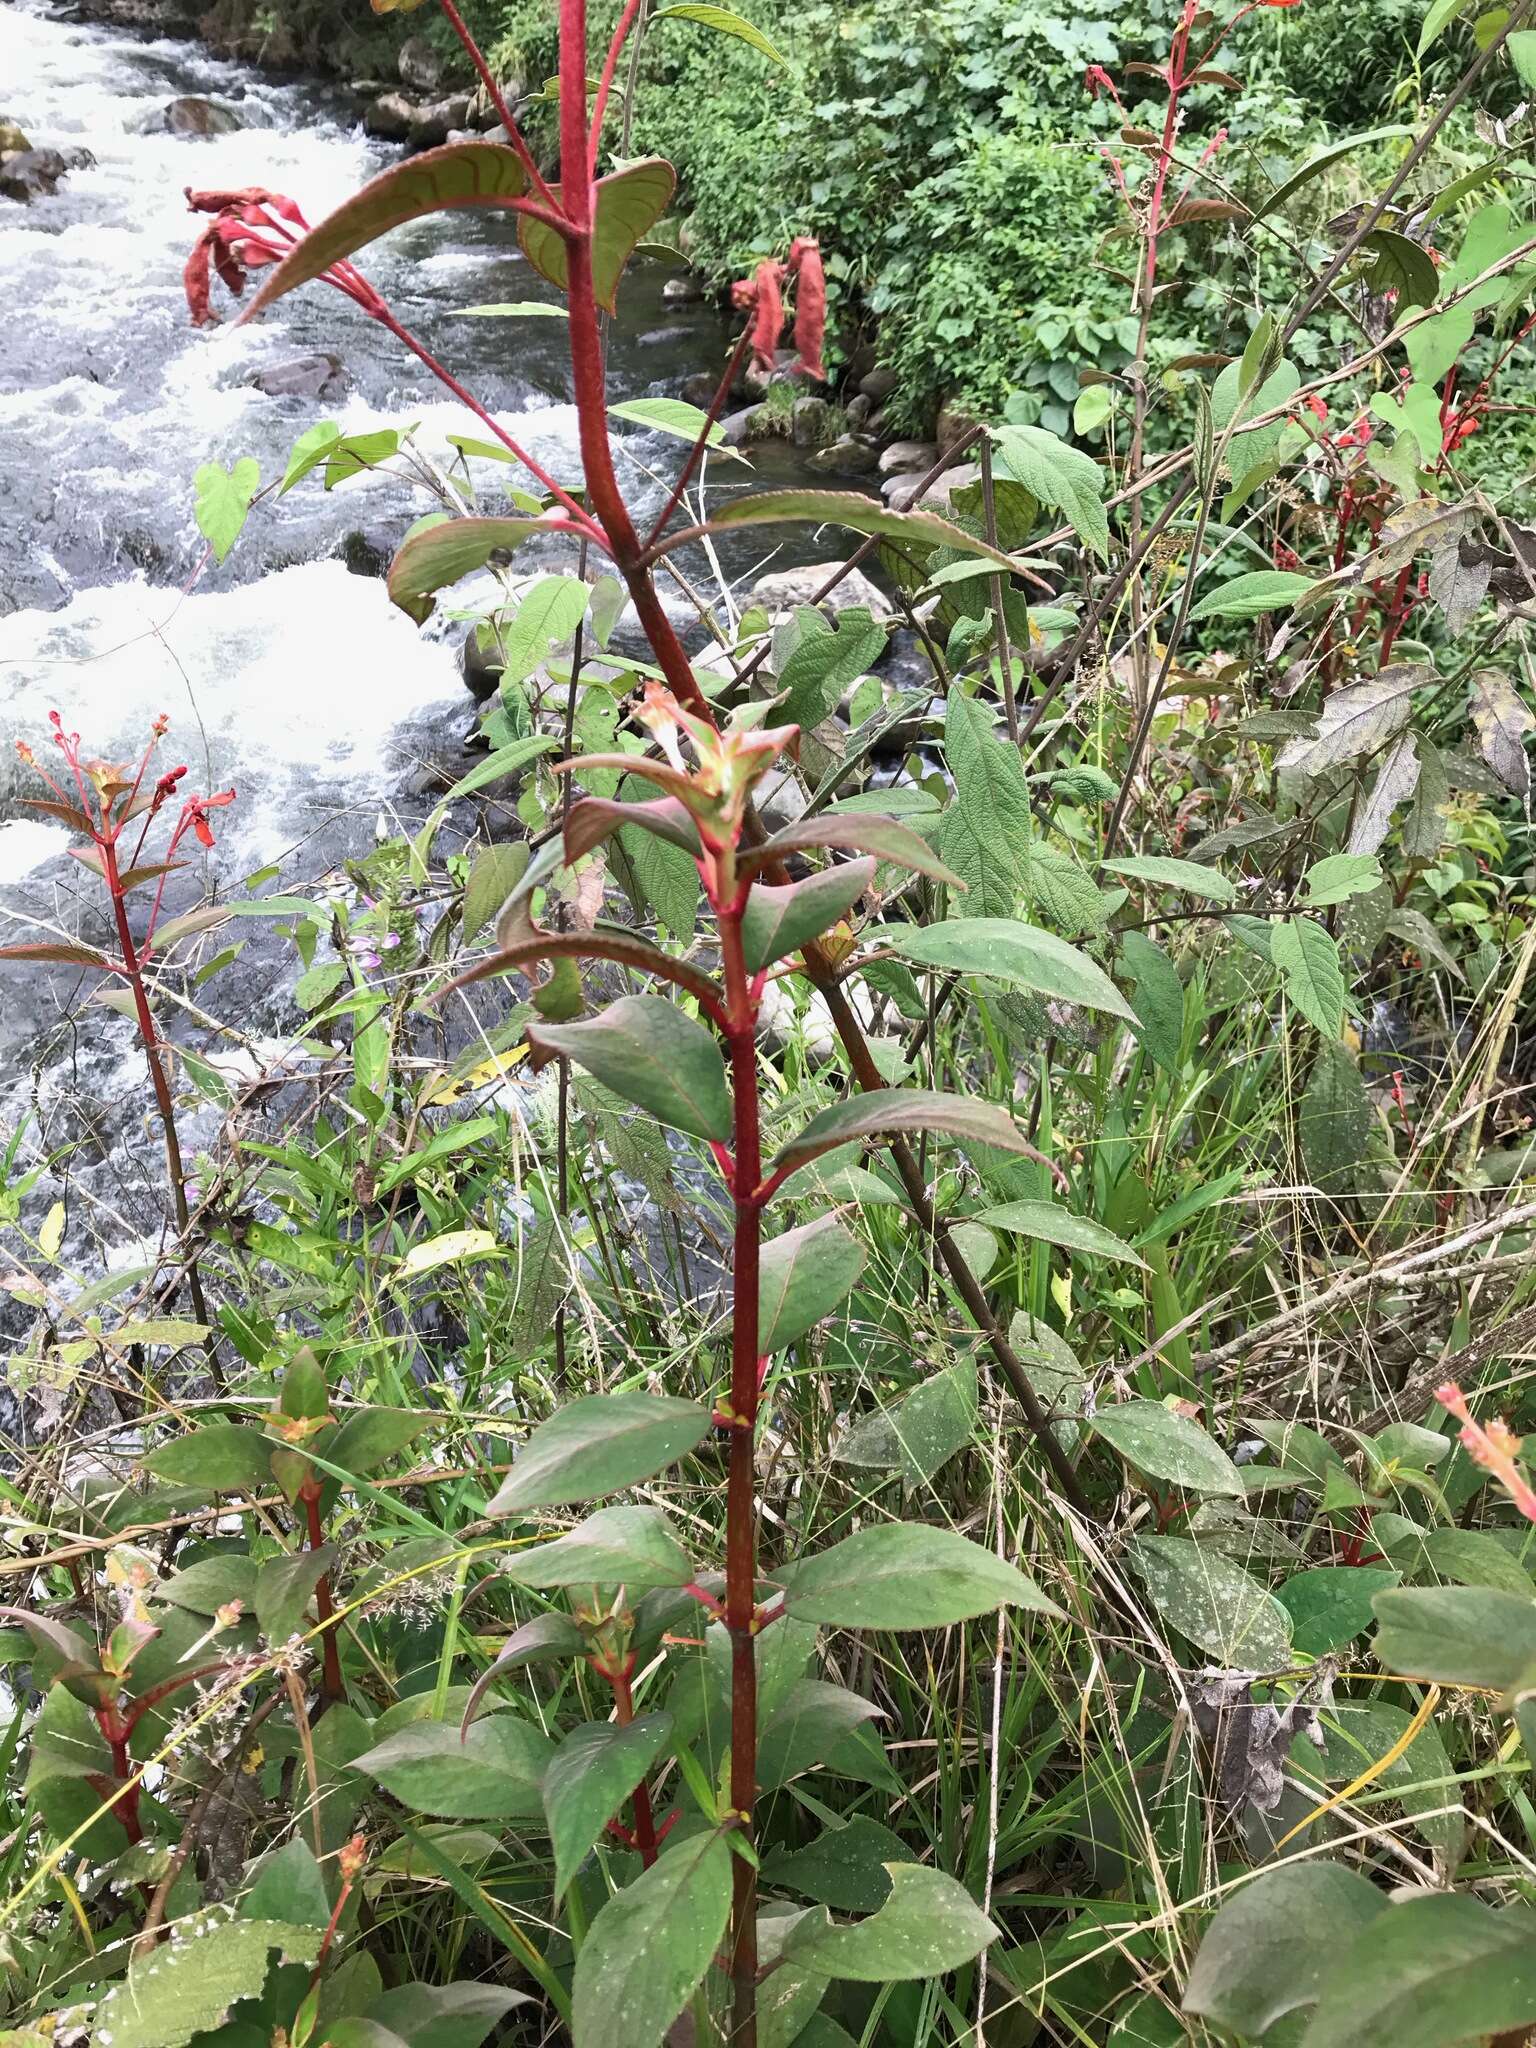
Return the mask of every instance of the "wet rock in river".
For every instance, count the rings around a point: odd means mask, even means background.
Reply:
[[[166,131],[178,137],[208,138],[236,132],[246,126],[241,117],[229,107],[200,96],[185,96],[168,102],[163,111],[163,125]]]
[[[91,152],[83,147],[63,151],[52,149],[29,149],[6,156],[0,171],[0,195],[21,204],[52,195],[63,177],[72,169],[89,167],[96,161]]]
[[[826,446],[818,448],[806,458],[806,466],[816,472],[844,475],[865,475],[874,472],[878,461],[878,451],[874,441],[861,436],[843,435]]]
[[[18,124],[0,116],[0,158],[32,150],[32,145]]]
[[[771,612],[786,612],[811,603],[816,593],[841,566],[839,562],[823,562],[768,573],[757,580],[752,587],[751,601]],[[892,617],[891,609],[881,592],[860,570],[849,571],[817,608],[835,614],[853,606],[865,606],[878,620]]]
[[[453,131],[468,126],[474,100],[469,93],[457,93],[414,107],[406,138],[414,148],[421,149],[440,146],[448,140]]]
[[[366,133],[377,139],[403,142],[408,140],[416,111],[413,102],[402,92],[387,92],[371,103],[365,111],[363,124]]]
[[[247,380],[249,384],[269,396],[314,399],[332,399],[341,396],[348,382],[341,357],[329,352],[316,352],[295,357],[255,371]]]

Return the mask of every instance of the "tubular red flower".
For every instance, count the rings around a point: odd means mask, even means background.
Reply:
[[[822,359],[826,317],[826,292],[823,266],[818,241],[810,237],[798,237],[790,244],[788,271],[796,279],[794,337],[798,360],[797,367],[815,381],[826,382],[826,374]]]
[[[783,264],[769,258],[759,264],[752,279],[739,281],[732,288],[732,300],[737,309],[752,311],[751,338],[754,360],[761,369],[773,369],[780,332],[784,323],[782,296]]]

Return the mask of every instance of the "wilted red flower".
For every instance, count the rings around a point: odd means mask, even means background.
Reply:
[[[752,310],[751,341],[755,363],[764,370],[773,369],[779,336],[783,324],[782,287],[784,265],[770,259],[760,262],[752,279],[739,281],[732,287],[732,302],[739,310]]]
[[[815,381],[826,382],[826,374],[822,359],[826,318],[826,293],[824,273],[818,240],[811,237],[797,237],[791,242],[787,270],[796,279],[794,337],[798,360],[797,367]]]
[[[184,822],[189,824],[200,843],[210,849],[216,844],[207,815],[209,810],[230,805],[236,800],[236,791],[232,788],[223,792],[188,800],[184,815]]]
[[[195,244],[184,268],[184,286],[194,326],[213,324],[217,318],[211,307],[211,278],[214,271],[234,296],[242,295],[249,271],[282,261],[309,231],[309,224],[294,200],[262,187],[198,190],[188,187],[185,192],[191,211],[214,215]],[[385,310],[383,300],[349,262],[337,261],[320,275],[375,318]]]
[[[1105,68],[1099,64],[1092,64],[1087,69],[1084,76],[1084,85],[1091,97],[1097,98],[1101,92],[1106,92],[1118,101],[1118,93],[1113,80]]]

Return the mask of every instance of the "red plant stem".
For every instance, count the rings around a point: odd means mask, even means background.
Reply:
[[[494,417],[430,352],[397,318],[387,306],[373,316],[421,361],[438,380],[460,400],[569,513],[584,535],[607,552],[607,544],[603,534],[578,502],[513,439]]]
[[[190,1232],[190,1212],[185,1192],[184,1173],[173,1104],[158,1033],[144,983],[140,960],[132,933],[113,840],[105,835],[97,839],[127,981],[133,995],[137,1025],[146,1058],[162,1131],[171,1196],[186,1263],[185,1270],[197,1320],[206,1326],[209,1319],[196,1259],[186,1241]]]
[[[592,112],[588,161],[589,176],[596,176],[602,129],[618,63],[628,36],[645,0],[627,0],[610,43]]]
[[[738,341],[708,409],[705,421],[668,499],[646,538],[645,547],[647,554],[653,548],[681,500],[704,453],[710,432],[724,407],[751,342],[751,328],[748,324]]]
[[[656,1860],[658,1849],[653,1810],[648,1786],[642,1781],[632,1794],[632,1813],[634,1824],[634,1839],[644,1868],[649,1868]],[[628,1726],[634,1718],[634,1708],[629,1669],[626,1665],[609,1675],[615,1703],[615,1717],[618,1727]]]
[[[486,92],[494,111],[507,132],[512,146],[536,191],[552,210],[558,211],[558,203],[539,170],[484,56],[452,0],[438,0],[441,10],[467,53]]]
[[[113,1811],[119,1819],[130,1842],[136,1844],[144,1838],[139,1809],[139,1786],[135,1779],[135,1767],[129,1755],[128,1747],[132,1725],[119,1715],[114,1704],[97,1707],[96,1716],[101,1733],[111,1752],[113,1780],[123,1789],[114,1802]]]
[[[343,1700],[345,1691],[340,1666],[337,1632],[334,1626],[325,1626],[332,1622],[335,1611],[328,1571],[320,1576],[316,1586],[316,1607],[318,1620],[324,1629],[323,1638],[322,1695],[326,1702]],[[324,1546],[325,1538],[320,1516],[320,1486],[311,1480],[303,1488],[300,1496],[305,1506],[309,1549],[316,1552]]]
[[[1394,644],[1410,611],[1409,586],[1414,572],[1412,563],[1404,567],[1399,575],[1383,634],[1379,659],[1384,664],[1389,658]]]
[[[205,1678],[221,1674],[229,1668],[227,1663],[218,1661],[170,1678],[153,1687],[134,1700],[127,1720],[130,1731],[142,1716],[165,1699],[187,1686]]]
[[[737,1822],[751,1841],[755,1800],[757,1731],[755,1427],[759,1395],[759,1277],[762,1200],[760,1196],[761,1153],[756,1044],[757,1001],[745,961],[741,926],[748,886],[737,881],[732,857],[723,855],[720,865],[732,897],[717,902],[729,1024],[727,1042],[733,1102],[735,1213],[732,1270],[731,1438],[727,1507],[726,1618],[732,1654],[730,1803]],[[733,1989],[732,2048],[756,2048],[756,1871],[745,1857],[734,1858],[732,1915],[728,1950]]]

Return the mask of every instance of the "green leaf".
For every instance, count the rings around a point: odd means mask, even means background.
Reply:
[[[1343,852],[1328,856],[1309,867],[1304,878],[1304,901],[1309,908],[1329,907],[1379,888],[1383,878],[1380,863],[1373,854]]]
[[[1374,1650],[1384,1669],[1402,1675],[1506,1691],[1536,1682],[1536,1605],[1527,1597],[1488,1587],[1396,1588],[1378,1595],[1374,1607],[1380,1624]]]
[[[303,1549],[290,1555],[264,1560],[257,1570],[254,1589],[254,1606],[259,1627],[270,1644],[283,1645],[305,1625],[308,1605],[318,1579],[336,1564],[338,1553],[334,1545],[327,1544],[315,1549]]]
[[[687,1585],[694,1572],[662,1509],[621,1506],[599,1510],[567,1535],[510,1557],[503,1567],[504,1576],[515,1583],[537,1588],[622,1584],[631,1589]]]
[[[1142,932],[1125,931],[1120,938],[1120,966],[1132,985],[1130,999],[1137,1018],[1131,1029],[1141,1045],[1158,1065],[1171,1072],[1179,1070],[1182,1052],[1184,1016],[1184,990],[1176,967],[1165,952]]]
[[[1268,1872],[1248,1881],[1220,1908],[1205,1934],[1185,1987],[1183,2010],[1235,2034],[1258,2040],[1284,2016],[1314,2003],[1329,1963],[1390,1907],[1386,1895],[1364,1877],[1336,1862],[1315,1861]]]
[[[373,1407],[348,1414],[322,1448],[326,1460],[347,1473],[362,1476],[387,1463],[427,1429],[431,1418],[394,1409]]]
[[[860,533],[896,539],[923,551],[942,546],[987,559],[1012,573],[1015,565],[1005,554],[936,514],[924,511],[895,512],[858,493],[821,491],[805,489],[752,493],[738,498],[712,512],[706,530],[712,532],[765,524],[809,523],[839,525]]]
[[[575,1963],[572,2036],[586,2048],[660,2048],[666,2033],[709,1970],[724,1933],[731,1902],[733,1859],[723,1834],[713,1833],[680,1842],[628,1885],[607,1899],[593,1920]]]
[[[1325,1039],[1319,1044],[1299,1109],[1297,1123],[1302,1162],[1310,1179],[1331,1198],[1367,1192],[1379,1176],[1373,1169],[1373,1154],[1378,1128],[1375,1110],[1352,1052],[1342,1040]]]
[[[330,1920],[331,1905],[323,1875],[312,1851],[302,1839],[296,1836],[260,1863],[251,1889],[240,1902],[239,1911],[242,1920],[273,1921],[281,1908],[284,1922],[325,1930]]]
[[[881,927],[879,941],[909,961],[945,972],[976,975],[1125,1018],[1135,1016],[1127,1002],[1095,961],[1056,935],[1016,920],[1001,918],[952,919],[926,927]]]
[[[860,1277],[867,1257],[864,1248],[833,1215],[826,1215],[763,1243],[760,1258],[758,1354],[763,1355],[782,1348],[809,1330],[840,1303]]]
[[[1300,1654],[1317,1658],[1354,1640],[1372,1624],[1374,1597],[1397,1583],[1401,1574],[1393,1570],[1359,1567],[1338,1566],[1313,1569],[1296,1574],[1280,1587],[1276,1596],[1293,1619],[1293,1648]]]
[[[311,426],[295,440],[290,451],[289,458],[277,495],[284,495],[291,487],[325,460],[342,438],[340,426],[334,421],[322,420]]]
[[[1412,692],[1434,680],[1433,671],[1417,664],[1394,664],[1361,682],[1344,686],[1325,699],[1317,715],[1316,731],[1312,737],[1300,736],[1286,744],[1275,764],[1282,772],[1313,776],[1382,749],[1408,722],[1412,714]]]
[[[1373,143],[1414,135],[1416,131],[1411,125],[1391,124],[1335,141],[1313,155],[1254,209],[1253,217],[1256,222],[1279,209],[1305,184],[1343,158],[1358,160],[1358,155]]]
[[[1117,1235],[1091,1218],[1082,1217],[1045,1200],[1023,1200],[999,1205],[981,1212],[973,1219],[990,1228],[1003,1230],[1092,1256],[1116,1259],[1145,1269],[1146,1261]]]
[[[542,1059],[561,1054],[574,1059],[602,1084],[670,1126],[709,1140],[729,1143],[732,1133],[732,1111],[723,1058],[713,1034],[673,1003],[659,996],[630,996],[619,999],[594,1018],[566,1025],[537,1024],[529,1028],[528,1039]]]
[[[489,303],[455,310],[458,317],[499,318],[528,317],[541,317],[568,320],[568,313],[565,307],[549,301],[537,300],[522,300],[510,302]]]
[[[764,1880],[839,1911],[874,1912],[886,1901],[890,1891],[890,1864],[917,1861],[913,1854],[891,1830],[860,1814],[843,1823],[828,1826],[804,1848],[791,1852],[779,1851],[765,1863]]]
[[[1192,861],[1160,856],[1131,856],[1101,861],[1100,865],[1109,872],[1169,888],[1219,903],[1229,904],[1237,900],[1237,887],[1231,879],[1217,870]]]
[[[910,1131],[941,1131],[971,1143],[1017,1153],[1029,1153],[1030,1144],[1003,1108],[980,1100],[937,1091],[885,1088],[854,1095],[823,1110],[780,1149],[771,1162],[770,1172],[800,1166],[852,1140],[882,1137]]]
[[[196,506],[195,515],[197,527],[209,544],[219,565],[225,561],[242,530],[260,482],[260,466],[256,460],[248,457],[239,459],[230,470],[213,461],[200,466],[195,475]]]
[[[672,1718],[667,1712],[643,1715],[623,1727],[607,1721],[582,1725],[563,1738],[545,1770],[542,1792],[544,1809],[555,1856],[555,1899],[557,1903],[607,1823],[664,1752],[672,1734]]]
[[[1009,917],[1016,910],[1024,885],[1022,854],[1034,838],[1034,821],[1019,749],[995,733],[993,709],[955,689],[949,693],[945,718],[945,753],[956,791],[941,825],[942,851],[973,894],[973,908],[979,915]]]
[[[1019,878],[1030,905],[1071,937],[1099,930],[1105,923],[1114,900],[1106,897],[1073,855],[1035,839],[1023,846]]]
[[[1427,250],[1407,236],[1393,229],[1378,226],[1365,236],[1361,251],[1362,261],[1369,254],[1370,262],[1364,278],[1368,287],[1377,296],[1396,292],[1400,309],[1432,306],[1440,290],[1439,273]]]
[[[1293,1006],[1327,1038],[1336,1040],[1343,1028],[1346,988],[1336,942],[1320,924],[1308,918],[1288,918],[1272,926],[1271,957],[1281,974],[1286,993]]]
[[[787,68],[786,60],[764,33],[735,11],[719,5],[702,4],[702,0],[679,0],[679,4],[671,4],[660,8],[651,16],[652,22],[671,18],[691,21],[746,42],[776,63]]]
[[[218,1608],[237,1600],[249,1606],[254,1597],[259,1568],[248,1555],[217,1555],[198,1560],[178,1571],[167,1581],[153,1589],[153,1598],[204,1616],[212,1616]]]
[[[884,1904],[870,1917],[847,1926],[834,1926],[818,1915],[808,1915],[791,1933],[784,1952],[794,1968],[836,1978],[878,1983],[942,1976],[967,1964],[992,1942],[999,1933],[961,1884],[942,1872],[915,1863],[893,1862],[886,1867],[892,1888]]]
[[[978,1379],[975,1359],[965,1359],[924,1381],[907,1396],[890,1419],[903,1478],[910,1489],[927,1484],[950,1458],[973,1440],[978,1414]]]
[[[494,553],[517,548],[531,534],[561,530],[549,517],[459,517],[408,536],[393,557],[386,582],[391,600],[419,624],[432,615],[435,592],[484,567]]]
[[[1130,1548],[1131,1561],[1160,1616],[1226,1668],[1266,1671],[1288,1670],[1292,1661],[1290,1616],[1262,1585],[1221,1554],[1185,1538],[1145,1536],[1135,1539]]]
[[[180,1938],[132,1961],[126,1980],[108,1991],[95,2012],[95,2031],[106,2033],[113,2048],[180,2048],[196,2035],[221,2027],[238,2001],[260,1997],[267,1978],[269,1956],[274,1950],[286,1962],[313,1963],[319,1952],[322,1930],[266,1920],[226,1920],[215,1909],[194,1915],[183,1924]]]
[[[820,935],[847,914],[872,885],[876,866],[874,858],[866,857],[829,868],[806,879],[780,887],[757,882],[751,885],[742,920],[742,936],[746,967],[755,973],[781,958],[801,952],[807,941]]]
[[[799,1679],[763,1721],[758,1748],[758,1786],[761,1794],[777,1790],[794,1777],[825,1761],[852,1732],[882,1715],[874,1703],[845,1688],[816,1678]]]
[[[1426,1531],[1419,1542],[1420,1554],[1438,1576],[1464,1586],[1484,1586],[1499,1589],[1529,1599],[1536,1597],[1530,1574],[1493,1534],[1450,1527]]]
[[[356,1759],[351,1767],[374,1779],[410,1808],[442,1819],[537,1819],[542,1813],[540,1786],[554,1747],[544,1732],[504,1711],[475,1721],[462,1736],[458,1727],[443,1722],[419,1721],[402,1729]]]
[[[1241,1497],[1245,1492],[1243,1477],[1232,1461],[1201,1426],[1182,1414],[1151,1401],[1130,1401],[1099,1409],[1091,1419],[1091,1427],[1130,1463],[1149,1476],[1202,1492]]]
[[[455,143],[419,154],[384,171],[313,228],[266,278],[237,325],[252,319],[289,291],[320,276],[337,261],[349,257],[395,227],[434,212],[465,207],[503,207],[524,196],[528,187],[521,163],[509,146],[487,142]]]
[[[1332,1951],[1318,1981],[1316,2010],[1304,2036],[1304,2048],[1366,2048],[1378,2043],[1397,2048],[1440,2048],[1525,2029],[1536,2019],[1536,1914],[1522,1904],[1493,1911],[1469,1896],[1445,1893],[1411,1898],[1372,1918],[1349,1948]]]
[[[1523,85],[1529,90],[1536,90],[1536,31],[1526,29],[1512,32],[1506,40],[1505,46],[1517,75]]]
[[[1435,0],[1426,15],[1421,30],[1416,52],[1417,59],[1421,61],[1428,50],[1446,28],[1467,5],[1467,0]]]
[[[536,1428],[486,1512],[504,1515],[535,1507],[567,1503],[609,1494],[653,1476],[695,1448],[712,1427],[709,1411],[700,1405],[673,1398],[634,1391],[586,1396],[569,1403]]]
[[[257,1429],[235,1424],[210,1424],[177,1439],[142,1458],[144,1470],[175,1483],[201,1486],[214,1491],[251,1491],[270,1482],[272,1443]]]
[[[1314,579],[1292,572],[1265,570],[1237,576],[1199,601],[1190,612],[1191,624],[1215,617],[1250,620],[1274,611],[1291,608],[1316,587]]]
[[[611,405],[606,409],[613,417],[695,444],[703,434],[709,446],[718,448],[724,441],[724,427],[710,421],[703,410],[684,401],[667,398],[654,398]]]
[[[1102,559],[1108,556],[1108,519],[1103,503],[1105,472],[1094,459],[1039,427],[1009,425],[995,430],[994,438],[1007,473],[1028,488],[1043,506],[1058,509],[1090,550]]]
[[[1015,1565],[948,1529],[895,1522],[864,1528],[825,1551],[782,1568],[776,1576],[785,1591],[789,1614],[832,1627],[906,1629],[941,1627],[1010,1605],[1057,1615],[1061,1612]]]
[[[853,682],[871,668],[885,650],[886,633],[865,607],[851,607],[830,625],[808,606],[795,614],[799,638],[776,680],[786,699],[779,717],[810,731],[833,713]]]
[[[511,620],[502,629],[501,642],[504,659],[501,682],[503,688],[523,682],[546,660],[552,647],[571,639],[585,616],[590,593],[587,584],[576,576],[553,574],[539,578],[521,596]]]
[[[617,312],[616,293],[624,270],[637,245],[667,210],[677,184],[672,166],[660,158],[637,160],[595,182],[591,243],[592,287],[599,305],[610,314]],[[531,265],[559,291],[568,289],[567,248],[564,238],[542,222],[522,214],[518,223],[519,241]],[[558,199],[561,188],[552,188]]]
[[[534,2002],[528,1994],[491,1984],[465,1981],[440,1985],[417,1983],[395,1985],[374,2000],[367,2018],[351,2013],[328,2023],[321,2008],[322,2037],[338,2048],[410,2048],[476,2048],[511,2009]],[[404,1866],[417,1875],[440,1874],[418,1851],[414,1863]],[[433,1836],[433,1846],[441,1853],[444,1837]]]

